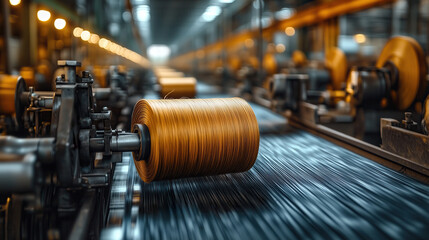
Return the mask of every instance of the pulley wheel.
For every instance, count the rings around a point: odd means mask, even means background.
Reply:
[[[424,54],[422,49],[417,41],[409,37],[400,36],[390,39],[383,49],[377,62],[376,67],[381,68],[385,66],[388,62],[393,63],[398,70],[398,78],[396,86],[392,89],[391,94],[392,102],[397,109],[402,110],[408,109],[415,99],[423,99],[426,84],[425,82],[426,70]]]

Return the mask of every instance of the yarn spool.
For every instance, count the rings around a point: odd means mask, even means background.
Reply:
[[[187,77],[183,78],[160,78],[159,81],[160,89],[160,93],[162,98],[181,98],[183,97],[194,98],[196,94],[196,79],[192,77]]]
[[[25,79],[27,86],[31,86],[36,87],[35,72],[33,68],[29,67],[22,67],[20,71],[20,76],[21,76]]]
[[[21,92],[25,90],[26,86],[25,82],[22,77],[18,76],[0,74],[0,114],[8,115],[12,115],[16,113],[17,104],[20,102],[15,100],[20,96]]]
[[[155,74],[158,79],[165,78],[179,78],[184,77],[184,73],[183,72],[169,71],[160,71]]]
[[[184,177],[201,176],[239,172],[248,171],[254,164],[258,155],[259,143],[259,131],[257,122],[254,112],[247,102],[239,98],[226,98],[222,99],[173,99],[151,100],[141,100],[135,104],[132,119],[132,127],[139,123],[147,128],[150,136],[150,153],[142,160],[138,159],[138,154],[134,152],[134,162],[141,179],[145,182],[150,182],[156,180]]]

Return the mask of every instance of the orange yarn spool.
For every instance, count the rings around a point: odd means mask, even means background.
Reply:
[[[179,78],[184,77],[184,73],[180,72],[172,71],[158,71],[160,72],[156,72],[156,74],[155,74],[158,79],[163,78]]]
[[[164,98],[181,98],[183,97],[194,98],[196,94],[196,79],[192,77],[187,77],[185,78],[160,78],[159,80],[161,97]]]
[[[150,153],[148,159],[137,161],[138,157],[134,154],[134,162],[141,179],[146,182],[163,179],[169,179],[183,177],[211,175],[247,171],[252,167],[257,158],[259,146],[259,131],[257,122],[254,112],[247,102],[239,98],[227,98],[223,99],[209,99],[141,100],[135,105],[132,120],[132,126],[139,124],[147,126],[150,136]]]
[[[19,78],[18,76],[6,75],[1,75],[0,73],[0,114],[11,115],[15,113],[15,95],[18,82]]]
[[[27,86],[31,86],[36,87],[35,76],[35,72],[33,68],[29,67],[22,67],[20,71],[20,75],[25,79]]]

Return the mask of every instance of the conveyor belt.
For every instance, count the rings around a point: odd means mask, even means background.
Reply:
[[[412,179],[303,131],[297,131],[282,135],[274,135],[262,136],[259,156],[256,164],[248,173],[157,182],[146,184],[142,183],[142,200],[138,221],[139,235],[146,239],[241,239],[340,238],[373,238],[418,239],[427,237],[429,233],[429,194],[429,187]]]
[[[310,238],[337,239],[364,238],[423,239],[429,237],[429,186],[392,170],[323,139],[301,130],[290,130],[288,133],[261,135],[259,154],[256,164],[249,172],[237,174],[161,181],[148,184],[141,182],[140,203],[138,207],[137,219],[125,219],[124,222],[133,221],[135,226],[130,234],[127,229],[127,236],[145,239],[273,239]],[[282,120],[268,115],[266,110],[257,106],[253,106],[259,122],[272,120],[280,124]],[[102,236],[107,237],[120,236],[120,231],[115,234],[106,231]]]

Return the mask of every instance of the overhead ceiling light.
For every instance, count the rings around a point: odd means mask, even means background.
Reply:
[[[275,17],[277,20],[281,20],[290,18],[294,12],[294,10],[290,8],[283,8],[281,9],[275,13]]]
[[[54,27],[59,30],[64,29],[66,25],[66,21],[65,20],[61,18],[57,18],[54,22]]]
[[[354,40],[358,43],[364,43],[366,40],[366,36],[363,34],[358,34],[354,35]]]
[[[100,38],[97,34],[91,34],[89,41],[89,42],[94,44],[98,43],[98,42]]]
[[[110,42],[110,41],[104,38],[101,38],[98,43],[101,48],[107,48]]]
[[[289,36],[294,36],[295,34],[295,29],[292,27],[287,27],[285,30],[285,34]]]
[[[88,41],[90,38],[91,33],[88,31],[86,30],[82,32],[81,35],[81,39],[85,41]]]
[[[135,15],[136,15],[138,21],[149,21],[150,19],[150,7],[147,5],[141,5],[137,7],[136,7],[135,11]]]
[[[277,47],[275,47],[277,52],[279,53],[283,53],[286,49],[285,45],[280,43],[275,46]]]
[[[220,14],[222,10],[219,6],[209,6],[205,11],[202,16],[202,19],[207,22],[213,21],[219,14],[220,16]]]
[[[227,4],[232,3],[236,0],[219,0],[220,3],[226,3]]]
[[[161,63],[166,61],[170,55],[171,50],[170,49],[168,46],[164,45],[152,45],[148,47],[148,57],[153,61],[159,63]]]
[[[133,3],[135,5],[148,4],[148,0],[134,0]]]
[[[21,0],[9,0],[9,1],[12,6],[16,6],[20,4],[21,2]]]
[[[45,10],[40,10],[37,12],[37,16],[40,21],[45,22],[49,20],[51,16],[51,13],[49,11]]]
[[[76,37],[80,37],[82,32],[83,32],[83,29],[79,27],[76,27],[73,31],[73,35]]]

